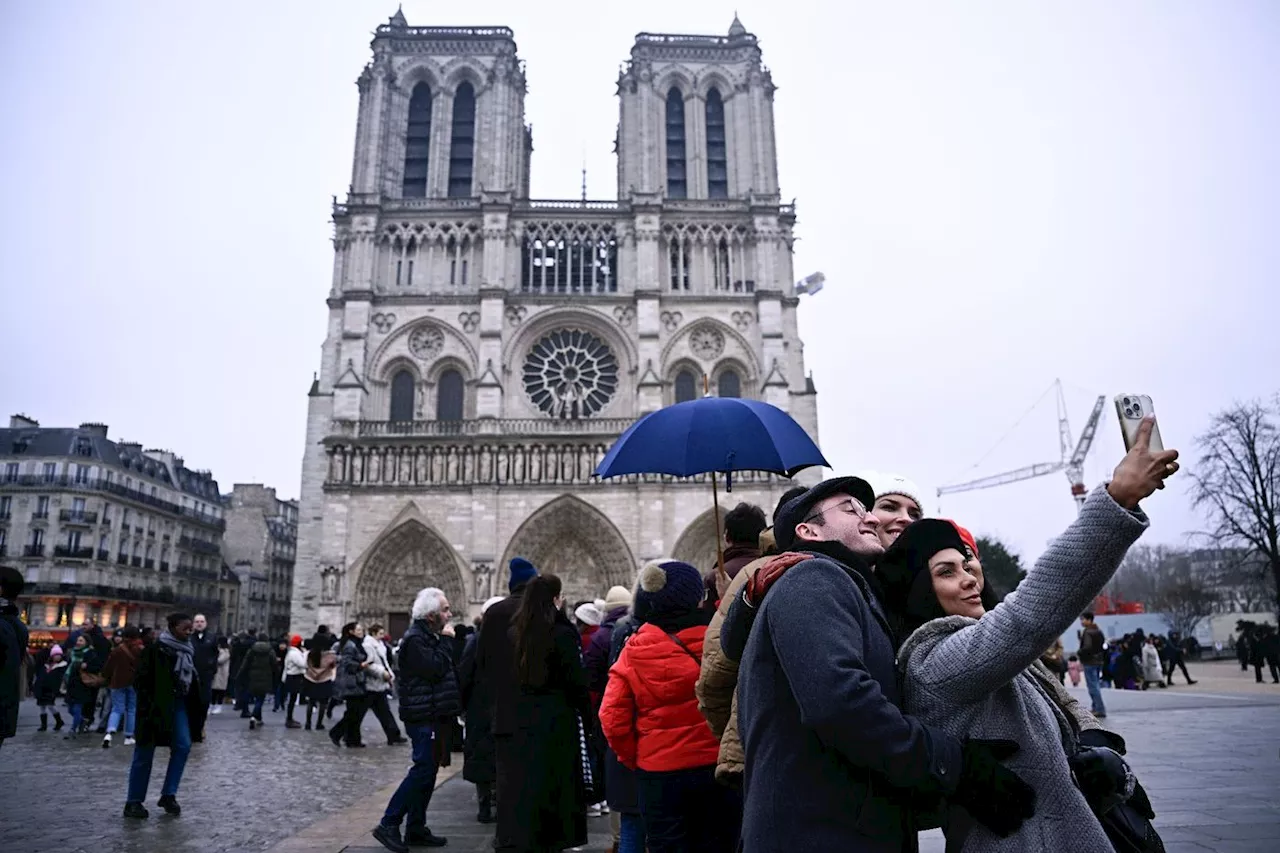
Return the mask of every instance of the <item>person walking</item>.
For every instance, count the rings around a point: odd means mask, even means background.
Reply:
[[[62,647],[56,644],[51,647],[48,659],[37,676],[35,687],[35,695],[40,714],[41,724],[38,730],[42,732],[48,730],[48,714],[52,712],[55,722],[54,732],[63,729],[64,721],[57,708],[57,700],[61,696],[67,664],[63,657]]]
[[[217,637],[217,650],[216,667],[212,681],[211,696],[211,714],[222,714],[229,681],[231,662],[231,651],[227,637]]]
[[[275,659],[273,650],[264,635],[259,637],[249,649],[241,663],[241,667],[236,679],[238,684],[242,685],[246,695],[252,703],[248,727],[253,730],[263,724],[262,710],[267,695],[272,691],[274,678]]]
[[[1092,714],[1099,719],[1104,719],[1107,715],[1100,684],[1106,651],[1106,641],[1101,628],[1097,626],[1094,613],[1087,611],[1081,615],[1082,628],[1079,634],[1078,658],[1083,668],[1086,687],[1090,697]]]
[[[306,657],[302,649],[303,641],[301,635],[291,635],[283,663],[283,687],[286,697],[286,728],[295,729],[303,727],[294,717],[295,702],[303,693],[305,681]]]
[[[123,719],[125,730],[125,746],[134,745],[137,694],[134,686],[139,660],[142,649],[141,633],[136,627],[124,628],[123,642],[112,650],[101,672],[110,691],[112,705],[102,745],[103,749],[111,747],[113,733],[117,731]]]
[[[328,735],[336,747],[344,740],[348,748],[364,748],[361,733],[361,723],[368,708],[367,671],[371,664],[363,646],[365,634],[364,626],[356,621],[343,626],[339,646],[337,671],[334,689],[335,697],[344,701],[344,714],[339,723],[331,728]]]
[[[430,587],[418,592],[411,610],[413,622],[402,638],[399,653],[399,713],[412,747],[412,763],[405,777],[392,796],[381,820],[372,832],[373,837],[393,853],[407,853],[409,846],[444,847],[448,839],[435,835],[426,825],[426,814],[433,792],[439,766],[434,741],[440,722],[456,718],[461,704],[453,662],[450,638],[443,636],[451,615],[450,605],[442,590]],[[406,822],[405,836],[401,837],[400,824]]]
[[[71,714],[71,729],[65,739],[74,739],[89,728],[88,715],[92,710],[95,691],[104,683],[100,673],[106,660],[100,660],[87,632],[82,632],[76,639],[70,655],[65,684],[66,702]]]
[[[202,699],[194,663],[194,649],[188,639],[192,630],[192,617],[183,613],[173,613],[167,617],[167,630],[161,632],[156,642],[144,647],[140,655],[135,683],[138,710],[135,747],[129,772],[124,817],[145,820],[150,815],[143,804],[146,797],[156,748],[165,745],[171,750],[158,804],[169,815],[180,816],[181,809],[176,797],[192,744],[192,733],[203,730],[207,707]]]
[[[304,695],[307,701],[307,709],[304,730],[312,730],[313,711],[317,714],[316,730],[323,732],[327,708],[332,700],[336,676],[337,656],[330,648],[332,644],[330,635],[317,633],[310,641],[303,687]]]
[[[0,568],[0,746],[8,739],[15,735],[19,708],[27,687],[22,669],[27,653],[29,634],[27,627],[21,620],[16,601],[25,588],[25,578],[16,568],[4,566]]]
[[[366,676],[367,698],[370,710],[378,720],[389,745],[396,745],[408,742],[402,735],[389,706],[388,694],[392,687],[395,677],[387,655],[387,648],[385,640],[386,632],[381,624],[372,623],[362,643],[370,664]]]
[[[218,667],[218,642],[214,634],[208,630],[208,624],[205,615],[197,613],[193,618],[193,630],[191,640],[194,651],[194,660],[202,691],[202,698],[207,705],[211,704],[214,678]]]

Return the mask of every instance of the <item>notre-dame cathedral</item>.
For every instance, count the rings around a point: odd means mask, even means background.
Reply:
[[[726,35],[639,34],[618,80],[617,199],[541,200],[528,196],[533,140],[524,115],[526,72],[509,28],[412,27],[399,12],[375,31],[371,60],[358,78],[359,104],[351,187],[333,209],[335,255],[325,343],[309,397],[292,624],[299,633],[357,618],[403,630],[414,593],[426,584],[444,588],[459,616],[506,589],[508,559],[519,554],[563,578],[569,599],[600,597],[613,583],[631,586],[640,563],[670,555],[708,570],[715,562],[715,526],[708,480],[645,476],[596,481],[592,471],[615,439],[642,414],[705,393],[753,397],[783,408],[817,438],[816,395],[806,374],[797,327],[792,251],[795,208],[780,197],[773,112],[774,85],[756,38],[736,19]],[[770,511],[790,480],[743,472],[721,506],[747,500]]]

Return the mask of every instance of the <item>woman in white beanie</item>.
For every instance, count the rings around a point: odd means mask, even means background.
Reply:
[[[922,492],[914,482],[900,475],[868,471],[857,475],[870,484],[875,494],[875,501],[872,512],[880,522],[876,534],[884,547],[888,548],[909,524],[924,517]]]

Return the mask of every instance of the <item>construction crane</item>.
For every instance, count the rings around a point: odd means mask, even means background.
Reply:
[[[1059,461],[1038,463],[1011,471],[967,482],[940,487],[937,491],[939,500],[943,495],[996,487],[1061,471],[1065,471],[1071,487],[1071,493],[1079,508],[1083,506],[1087,493],[1083,480],[1083,468],[1085,459],[1092,445],[1105,401],[1105,396],[1099,396],[1085,425],[1078,442],[1073,442],[1067,412],[1066,403],[1060,380],[1054,380],[1057,396],[1059,435],[1061,457]]]

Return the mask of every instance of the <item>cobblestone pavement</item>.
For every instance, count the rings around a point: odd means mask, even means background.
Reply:
[[[372,715],[366,718],[363,733],[368,749],[354,750],[333,747],[324,732],[284,729],[285,713],[264,712],[265,727],[250,733],[247,722],[229,709],[208,719],[206,743],[194,745],[178,795],[184,814],[175,820],[155,807],[167,761],[167,750],[158,748],[147,803],[152,817],[144,823],[121,818],[132,748],[122,746],[120,734],[111,750],[102,750],[100,735],[82,735],[75,741],[63,740],[63,733],[37,732],[40,717],[32,699],[22,705],[17,735],[0,749],[0,849],[30,853],[152,853],[156,851],[219,853],[261,850],[402,778],[410,756],[406,747],[389,747]]]
[[[322,733],[285,730],[283,714],[266,714],[266,728],[251,733],[238,715],[227,713],[210,718],[207,743],[195,746],[179,796],[184,816],[173,820],[153,808],[151,821],[126,823],[120,816],[131,749],[118,746],[103,751],[96,736],[68,742],[50,732],[37,734],[38,713],[29,699],[21,711],[18,735],[0,750],[0,837],[3,849],[37,853],[149,853],[156,850],[211,853],[276,849],[275,853],[363,853],[379,849],[367,834],[408,761],[406,748],[385,746],[376,722],[367,718],[364,733],[368,750],[334,749]],[[1236,679],[1225,665],[1191,665],[1200,685],[1142,692],[1105,690],[1109,726],[1127,738],[1130,760],[1152,798],[1168,853],[1275,851],[1280,829],[1280,689],[1257,691],[1251,674]],[[489,851],[491,828],[475,823],[473,787],[455,778],[437,790],[429,817],[433,830],[450,838],[450,851]],[[591,819],[589,852],[608,850],[606,819]],[[159,750],[148,805],[158,796],[166,754]],[[922,835],[923,853],[942,853],[939,834]],[[1083,688],[1074,688],[1081,700],[1088,701]]]

